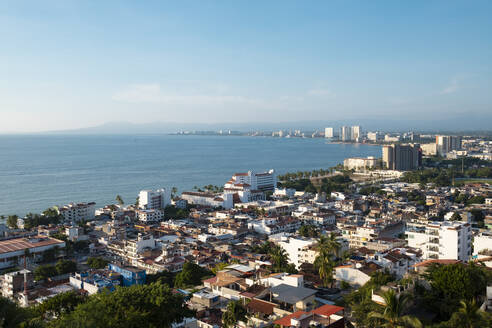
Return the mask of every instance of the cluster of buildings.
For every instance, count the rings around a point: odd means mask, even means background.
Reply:
[[[382,193],[360,194],[359,190],[349,193],[314,194],[290,189],[278,189],[275,171],[235,173],[220,192],[185,192],[172,198],[168,189],[140,191],[137,205],[109,205],[95,210],[95,203],[73,204],[57,208],[66,220],[58,226],[46,227],[4,235],[5,240],[0,240],[0,269],[18,268],[0,277],[1,294],[25,305],[41,302],[59,293],[72,290],[82,293],[94,294],[106,289],[145,283],[147,275],[164,271],[179,272],[188,261],[210,270],[225,262],[225,267],[193,288],[193,293],[181,290],[176,291],[186,295],[187,305],[198,313],[195,318],[187,318],[181,325],[189,327],[220,327],[222,314],[230,300],[240,300],[248,312],[246,321],[237,323],[241,327],[264,327],[275,325],[282,327],[344,327],[349,318],[344,308],[334,305],[341,296],[338,289],[347,284],[356,288],[365,284],[375,272],[388,272],[399,278],[411,276],[431,263],[453,263],[477,260],[492,268],[492,186],[485,184],[475,184],[458,187],[434,187],[422,190],[418,184],[391,182],[380,185]],[[86,256],[99,256],[108,261],[108,267],[101,269],[89,269],[85,264],[86,257],[76,256],[71,258],[79,263],[79,271],[42,282],[35,281],[32,272],[33,264],[42,262],[45,252],[57,248],[57,258],[65,256],[66,241],[54,238],[62,233],[70,242],[83,241],[89,244]],[[333,271],[334,289],[325,287],[314,265],[319,252],[318,237],[299,233],[304,225],[311,227],[320,234],[334,235],[339,246],[333,257],[339,262]],[[388,145],[383,162],[397,170],[411,169],[411,165],[419,165],[419,145]],[[298,273],[273,272],[273,258],[259,247],[267,242],[284,250],[288,261]],[[484,196],[485,204],[466,205],[454,202],[453,195]],[[167,219],[165,209],[169,206],[186,209],[188,214],[180,219]],[[479,210],[484,216],[483,224],[478,226],[471,213]],[[376,159],[370,158],[359,166],[367,166]],[[82,228],[73,222],[86,222]]]

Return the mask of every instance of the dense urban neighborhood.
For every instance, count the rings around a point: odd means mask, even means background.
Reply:
[[[492,163],[489,158],[492,142],[473,137],[433,136],[436,141],[433,147],[409,141],[382,145],[382,158],[349,158],[336,167],[278,175],[274,168],[264,172],[251,171],[235,173],[221,186],[207,185],[180,192],[174,187],[166,186],[161,189],[136,191],[132,201],[115,194],[115,204],[76,203],[54,206],[41,213],[23,216],[5,215],[0,226],[0,280],[2,327],[287,327],[492,327]],[[357,141],[363,135],[359,127],[340,131],[343,137]]]

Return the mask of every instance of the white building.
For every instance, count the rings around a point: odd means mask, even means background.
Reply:
[[[451,259],[464,261],[468,261],[471,255],[471,227],[469,223],[445,221],[443,222],[431,222],[426,225],[424,229],[415,229],[407,230],[406,233],[409,247],[419,248],[423,254],[422,259]]]
[[[91,202],[89,203],[76,203],[78,204],[71,203],[67,205],[60,207],[55,207],[58,211],[64,218],[65,220],[69,221],[78,222],[83,220],[90,221],[94,219],[95,215],[95,202]]]
[[[289,198],[294,197],[296,190],[293,188],[286,188],[282,189],[276,188],[274,194],[272,194],[276,197],[287,197]]]
[[[153,209],[162,209],[171,204],[171,192],[164,188],[155,191],[149,190],[144,190],[140,191],[139,196],[139,208],[148,210]]]
[[[285,250],[289,257],[289,262],[294,264],[298,270],[303,262],[302,259],[302,253],[304,248],[312,245],[316,243],[316,240],[312,238],[301,238],[291,237],[284,241],[280,241],[278,244]]]
[[[181,195],[182,199],[186,200],[190,204],[214,207],[221,207],[227,209],[233,208],[233,194],[224,193],[222,194],[213,194],[201,192],[183,192]]]
[[[326,127],[325,130],[325,137],[328,138],[332,138],[334,137],[333,128],[334,127]]]
[[[348,141],[352,140],[351,132],[351,127],[346,126],[342,126],[340,129],[340,137],[339,137],[341,141]]]
[[[235,185],[249,185],[250,189],[254,191],[255,190],[268,191],[274,191],[277,185],[277,180],[275,170],[272,169],[267,172],[258,173],[251,171],[244,173],[235,173],[229,181],[225,184],[224,188],[228,188]]]
[[[356,141],[360,141],[362,137],[362,130],[360,126],[352,126],[351,129],[351,140]]]
[[[368,132],[367,135],[367,139],[374,142],[378,141],[379,137],[380,139],[379,132]]]
[[[429,143],[427,144],[421,144],[420,146],[422,150],[422,154],[424,155],[428,155],[433,156],[437,155],[437,147],[436,143]]]
[[[488,253],[492,253],[492,233],[486,233],[484,232],[474,237],[473,244],[474,248],[473,253],[473,257],[476,258],[480,259],[482,257],[487,257]]]
[[[377,158],[370,156],[366,158],[357,157],[349,158],[344,159],[344,166],[345,168],[350,170],[352,169],[357,170],[369,168],[375,168],[377,164]]]
[[[143,222],[157,222],[162,220],[163,218],[163,211],[159,209],[142,209],[140,210],[136,210],[136,216],[137,214],[139,220]]]

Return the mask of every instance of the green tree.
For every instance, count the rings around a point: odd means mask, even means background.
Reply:
[[[57,274],[60,275],[77,271],[77,266],[76,262],[69,260],[60,260],[56,263],[55,267]]]
[[[34,277],[37,281],[46,279],[57,275],[57,271],[55,266],[51,265],[40,265],[34,269]]]
[[[78,305],[87,301],[87,297],[74,291],[69,292],[61,293],[49,298],[40,304],[35,307],[34,310],[36,312],[41,316],[46,317],[51,317],[55,316],[58,317],[64,314],[72,312],[76,307]]]
[[[454,212],[450,219],[452,221],[460,221],[462,220],[461,216],[458,212]]]
[[[304,237],[318,237],[319,233],[319,229],[316,226],[308,224],[309,225],[302,225],[299,229],[299,234]]]
[[[288,256],[286,252],[282,247],[278,245],[274,245],[274,246],[270,248],[269,255],[273,265],[272,268],[274,272],[280,272],[285,271],[285,269],[288,265]]]
[[[23,321],[27,319],[28,315],[25,309],[20,307],[14,302],[0,295],[0,327],[5,328],[14,328],[18,327]]]
[[[459,309],[461,300],[469,301],[479,298],[485,293],[485,289],[487,285],[487,274],[485,269],[471,262],[470,264],[462,264],[460,263],[448,265],[433,265],[428,268],[425,277],[430,283],[431,289],[425,292],[423,296],[424,302],[427,307],[439,315],[440,320],[448,320],[454,312]]]
[[[218,272],[226,268],[229,264],[224,262],[219,262],[221,263],[218,263],[212,268],[211,272],[215,275],[217,275]]]
[[[222,317],[223,327],[226,328],[230,328],[235,327],[238,321],[245,321],[247,312],[246,310],[239,301],[232,301],[227,304],[227,306],[226,311],[223,313]]]
[[[460,301],[460,307],[457,312],[454,312],[449,321],[443,322],[435,326],[437,328],[451,328],[460,327],[464,328],[487,327],[492,327],[492,314],[480,310],[480,306],[475,300],[467,301]]]
[[[12,229],[17,229],[18,227],[18,223],[17,225],[18,220],[18,216],[16,215],[9,215],[6,222],[7,226]]]
[[[183,270],[177,274],[175,279],[174,284],[177,287],[183,288],[195,286],[201,284],[201,279],[211,274],[208,270],[196,264],[190,262],[186,262],[183,266]]]
[[[330,283],[332,288],[333,286],[334,277],[333,279],[334,268],[334,263],[331,259],[330,256],[320,254],[316,258],[314,264],[318,271],[319,275],[323,282],[323,287],[327,287]]]
[[[373,319],[380,322],[381,327],[395,328],[404,327],[408,327],[417,328],[422,327],[421,323],[416,317],[408,315],[404,315],[405,310],[408,303],[410,299],[408,294],[400,294],[399,296],[391,289],[383,293],[382,297],[385,302],[384,309],[383,313],[375,311],[369,313],[368,318]]]
[[[337,255],[341,247],[341,246],[337,239],[337,235],[335,233],[331,232],[328,236],[322,235],[319,237],[317,243],[317,247],[319,252],[322,256]]]
[[[51,328],[117,328],[123,327],[128,328],[150,327],[159,328],[170,327],[174,323],[182,321],[186,317],[192,317],[195,313],[187,308],[182,296],[173,292],[170,288],[159,283],[155,283],[148,285],[135,285],[128,287],[117,287],[115,291],[111,292],[107,291],[90,296],[87,302],[80,304],[71,312],[63,315],[49,324]]]
[[[115,199],[121,207],[122,206],[124,205],[124,202],[121,196],[119,195],[117,195]]]
[[[100,257],[89,257],[87,261],[87,265],[88,264],[90,268],[95,269],[102,269],[106,267],[108,263],[108,261]]]

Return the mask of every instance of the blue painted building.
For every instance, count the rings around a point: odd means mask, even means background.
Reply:
[[[129,267],[112,263],[108,263],[108,269],[115,272],[120,274],[122,279],[122,286],[129,286],[137,284],[141,285],[145,284],[146,278],[146,271],[144,270],[133,267]]]

